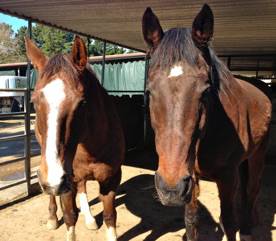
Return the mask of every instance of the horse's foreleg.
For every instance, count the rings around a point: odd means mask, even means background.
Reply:
[[[77,184],[77,187],[79,199],[81,212],[84,215],[85,219],[85,223],[87,228],[91,230],[95,230],[99,228],[98,227],[95,218],[92,216],[88,202],[87,196],[86,185],[86,181],[82,181]]]
[[[61,201],[61,205],[63,212],[63,218],[65,223],[67,227],[67,237],[66,241],[74,241],[76,240],[75,233],[75,226],[78,216],[75,197],[76,197],[76,192],[74,191],[70,191],[70,192],[62,194],[60,197]]]
[[[221,205],[221,210],[220,223],[222,230],[226,236],[228,241],[236,241],[236,222],[234,210],[235,209],[234,202],[238,182],[237,181],[238,179],[237,172],[226,172],[222,174],[220,179],[217,182],[217,183],[219,194]]]
[[[198,205],[198,201],[197,199],[199,195],[199,186],[198,179],[195,180],[195,185],[193,191],[191,201],[187,204],[185,206],[185,216],[184,221],[185,219],[186,235],[187,241],[196,241],[198,238],[197,230],[198,218],[197,213]]]
[[[49,207],[48,208],[49,212],[49,216],[47,222],[47,227],[49,230],[53,230],[58,228],[58,219],[56,214],[57,210],[57,206],[55,196],[53,195],[49,195],[50,197]]]
[[[121,178],[121,168],[116,175],[107,183],[100,183],[100,198],[103,203],[103,217],[107,230],[107,241],[117,241],[116,226],[116,221],[117,215],[116,210],[114,204],[115,196],[115,192],[120,182]]]

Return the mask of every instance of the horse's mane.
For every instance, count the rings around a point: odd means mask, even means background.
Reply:
[[[191,65],[196,65],[198,56],[200,54],[200,50],[195,45],[191,35],[191,29],[185,28],[174,28],[167,31],[158,47],[153,54],[151,61],[151,68],[159,67],[164,70],[169,69],[175,64],[179,62],[186,61]],[[229,85],[229,79],[232,79],[233,77],[231,73],[221,60],[220,61],[211,47],[209,49],[212,64],[216,67],[220,80],[220,88],[222,88]]]

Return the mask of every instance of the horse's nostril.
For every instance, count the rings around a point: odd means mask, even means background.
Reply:
[[[193,181],[192,176],[186,176],[183,178],[181,178],[177,185],[172,187],[167,185],[161,175],[159,175],[156,171],[155,178],[155,183],[158,195],[160,200],[163,205],[173,206],[177,206],[182,205],[185,203],[189,203],[191,199],[192,195]]]
[[[184,182],[188,182],[193,178],[189,175],[188,175],[184,177],[183,180]]]
[[[190,176],[185,176],[182,180],[178,185],[179,191],[180,191],[180,195],[181,197],[185,197],[191,193],[192,185],[192,177]]]
[[[167,188],[167,186],[161,176],[156,172],[155,175],[155,183],[157,188],[162,190],[166,190]]]
[[[40,171],[38,169],[37,174],[39,183],[42,190],[44,192],[48,194],[56,195],[60,195],[60,194],[68,192],[72,189],[72,185],[70,181],[70,176],[65,174],[65,175],[62,176],[60,184],[52,186],[49,185],[49,183],[43,181]]]

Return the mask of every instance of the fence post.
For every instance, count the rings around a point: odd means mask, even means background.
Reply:
[[[106,41],[104,41],[103,52],[102,68],[101,79],[101,83],[103,87],[104,85],[105,71],[105,67],[106,53]]]
[[[146,54],[145,59],[145,66],[144,83],[144,121],[143,125],[144,135],[144,147],[146,144],[147,139],[148,125],[148,93],[146,90],[148,74],[149,61],[149,57],[148,54]]]
[[[91,41],[89,37],[87,37],[87,51],[88,57],[88,61],[89,63],[90,51],[90,47]]]
[[[27,61],[27,74],[26,72],[27,78],[27,86],[26,91],[24,96],[25,120],[25,158],[25,175],[27,186],[27,195],[31,194],[31,146],[31,142],[30,121],[30,92],[31,70],[31,63],[29,59]],[[32,37],[32,23],[29,19],[28,22],[28,29],[27,33],[29,38],[31,39]]]

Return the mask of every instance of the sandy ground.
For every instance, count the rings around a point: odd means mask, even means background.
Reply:
[[[156,240],[161,241],[181,241],[185,232],[183,220],[183,208],[171,207],[164,207],[156,200],[153,182],[153,171],[135,167],[123,166],[123,176],[116,200],[116,208],[118,213],[117,230],[119,241],[125,241],[129,240],[138,241],[152,241]],[[48,196],[44,194],[40,194],[23,202],[18,203],[4,209],[0,210],[0,241],[46,241],[65,240],[65,225],[62,219],[62,214],[59,208],[58,215],[60,219],[60,226],[57,230],[49,231],[46,228]],[[200,241],[222,241],[222,233],[218,226],[219,208],[219,203],[215,184],[207,181],[201,181],[200,210],[199,208],[200,220],[199,224]],[[262,188],[259,201],[260,217],[260,225],[254,230],[255,240],[262,241],[269,241],[276,240],[276,198],[275,185],[269,185],[265,184]],[[76,227],[77,241],[105,241],[105,228],[102,224],[102,204],[97,200],[98,190],[98,184],[95,182],[88,182],[88,191],[91,209],[100,227],[98,231],[91,231],[86,229],[84,223],[84,217],[80,216]]]
[[[182,241],[185,233],[185,229],[183,219],[184,208],[164,207],[157,201],[153,181],[153,171],[156,166],[149,164],[150,159],[143,159],[143,162],[147,168],[141,168],[141,160],[130,164],[139,167],[123,166],[123,176],[116,200],[116,208],[118,213],[117,232],[119,237],[118,241],[126,241],[130,240],[137,241]],[[12,189],[7,193],[0,190],[0,241],[60,241],[65,240],[65,236],[66,228],[62,219],[62,214],[59,207],[58,215],[60,222],[60,227],[54,231],[47,231],[46,224],[48,212],[48,195],[41,194],[18,203],[4,208],[1,204],[5,202],[12,197],[12,194],[16,196],[18,190]],[[268,165],[265,172],[264,179],[264,183],[261,190],[259,201],[260,224],[254,231],[254,241],[276,241],[276,168]],[[199,241],[222,241],[222,233],[218,225],[219,209],[219,203],[217,189],[214,183],[201,181],[200,207],[199,212],[200,217],[199,222],[199,232],[200,236]],[[80,216],[76,226],[77,241],[105,241],[105,228],[102,224],[102,204],[97,200],[98,192],[98,186],[96,182],[88,182],[88,191],[91,209],[100,227],[98,231],[90,231],[85,228],[83,216]],[[21,156],[23,146],[19,143],[2,143],[0,146],[0,162]],[[20,176],[24,167],[22,162],[8,166],[2,166],[0,169],[0,182],[12,181],[14,174],[18,172]],[[12,123],[4,121],[0,121],[0,136],[3,136],[22,133],[22,121],[17,120]],[[276,126],[274,121],[272,128],[272,139],[268,155],[268,163],[275,163],[276,157]],[[35,158],[32,162],[32,166],[37,166],[40,158]],[[15,187],[21,191],[22,187]]]

